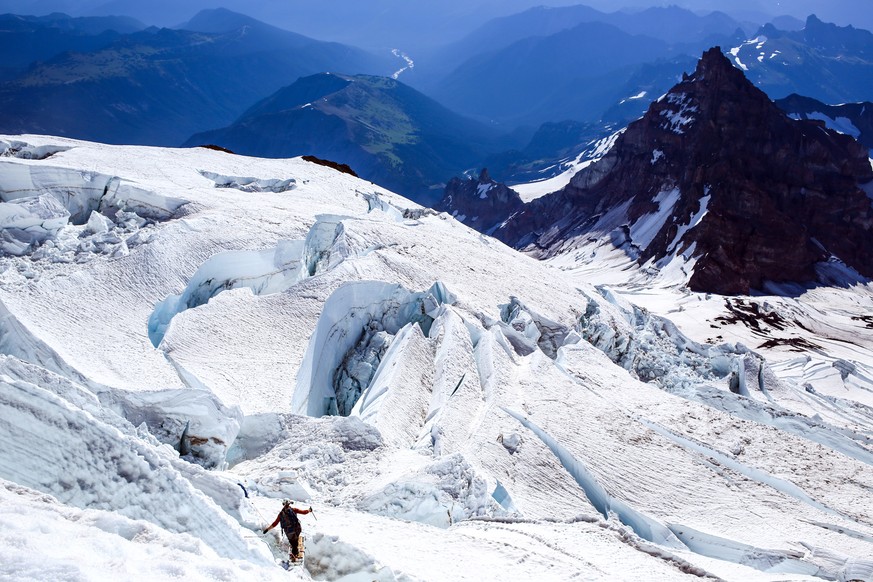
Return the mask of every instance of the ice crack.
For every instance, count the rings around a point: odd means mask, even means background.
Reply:
[[[213,182],[216,188],[230,188],[252,193],[263,192],[281,193],[296,189],[297,186],[295,178],[279,179],[262,179],[251,177],[228,176],[206,171],[200,171],[200,174]]]
[[[232,289],[247,288],[257,295],[265,295],[284,291],[306,278],[333,268],[349,256],[352,252],[345,240],[342,223],[343,217],[321,214],[304,240],[281,241],[273,248],[251,251],[228,251],[211,256],[194,274],[181,294],[170,296],[157,304],[148,322],[149,337],[155,347],[159,346],[174,317],[183,312],[203,305],[221,292]]]
[[[660,545],[679,549],[685,547],[665,525],[637,511],[624,502],[611,496],[597,480],[585,463],[578,459],[552,436],[527,418],[518,412],[502,407],[505,412],[517,420],[541,440],[552,452],[561,464],[581,487],[589,501],[605,519],[609,519],[610,515],[614,513],[622,523],[628,526],[643,539]]]

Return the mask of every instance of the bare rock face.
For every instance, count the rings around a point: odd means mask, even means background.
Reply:
[[[466,225],[481,232],[488,233],[500,225],[512,214],[524,206],[517,192],[491,179],[487,169],[483,169],[478,179],[467,179],[453,178],[446,186],[442,200],[435,206],[436,210],[449,213]]]
[[[578,173],[565,189],[530,203],[494,233],[502,240],[541,257],[553,256],[572,247],[572,241],[592,236],[592,231],[612,232],[617,245],[633,253],[641,264],[683,253],[696,259],[688,284],[693,290],[730,294],[747,293],[752,289],[762,289],[764,282],[807,282],[816,280],[816,264],[836,257],[866,277],[873,277],[873,207],[873,175],[867,149],[848,136],[826,129],[823,122],[789,119],[716,48],[705,51],[695,71],[652,105],[643,118],[631,124],[605,157]]]

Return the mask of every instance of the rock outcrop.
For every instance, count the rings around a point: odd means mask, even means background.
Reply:
[[[435,206],[436,210],[447,212],[468,226],[481,232],[489,233],[499,226],[511,215],[522,208],[523,204],[518,193],[501,183],[495,182],[490,176],[487,169],[483,169],[477,179],[463,179],[455,177],[448,182],[442,200]]]
[[[865,277],[873,277],[873,207],[873,175],[867,149],[848,136],[827,129],[822,121],[790,119],[726,59],[718,47],[705,51],[694,72],[651,105],[644,117],[631,124],[602,159],[580,172],[564,190],[533,201],[494,232],[500,239],[542,258],[573,250],[596,237],[608,237],[640,262],[656,269],[680,255],[688,261],[688,286],[694,290],[736,295],[764,287],[765,282],[804,282],[816,280],[818,264],[838,259]]]

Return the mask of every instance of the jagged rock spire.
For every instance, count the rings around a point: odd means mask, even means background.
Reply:
[[[434,209],[452,214],[456,219],[481,232],[489,233],[505,221],[507,217],[522,207],[523,203],[517,192],[509,188],[505,184],[494,182],[487,169],[483,167],[477,179],[452,178],[446,186],[442,200],[434,206]]]

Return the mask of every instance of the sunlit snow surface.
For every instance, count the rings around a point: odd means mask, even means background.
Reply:
[[[867,287],[820,288],[795,298],[722,299],[681,292],[681,265],[672,278],[656,274],[693,259],[693,250],[674,240],[672,262],[640,269],[605,248],[541,263],[376,186],[301,160],[256,160],[213,151],[106,146],[45,137],[12,137],[0,170],[0,191],[20,190],[21,176],[33,176],[25,198],[82,203],[81,219],[52,225],[32,240],[17,230],[4,233],[19,252],[0,261],[0,578],[115,580],[122,576],[147,579],[512,580],[671,580],[721,577],[732,580],[870,580],[873,575],[873,427],[869,317],[873,310]],[[306,536],[306,566],[288,573],[273,564],[288,548],[258,531],[273,520],[284,496],[316,509],[302,519]],[[128,194],[91,197],[82,176],[114,176]],[[674,197],[665,191],[656,213],[632,230],[640,243]],[[691,216],[678,218],[683,233],[692,230],[706,212],[705,203]],[[760,347],[766,340],[796,337],[815,345]],[[748,324],[752,301],[767,315],[756,330]]]

